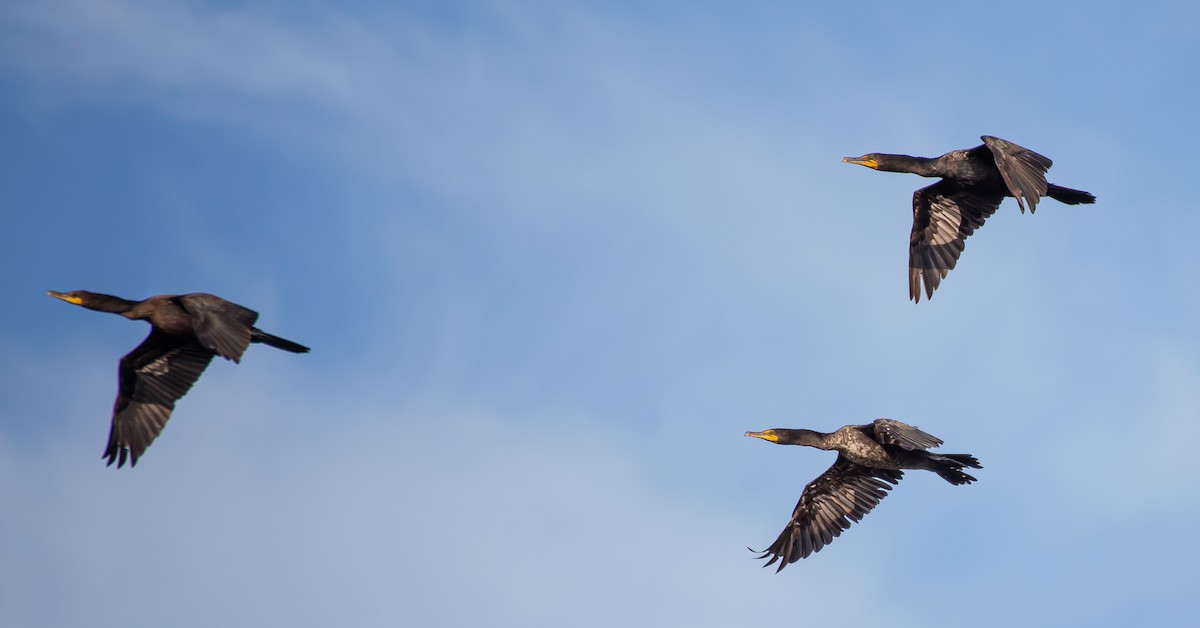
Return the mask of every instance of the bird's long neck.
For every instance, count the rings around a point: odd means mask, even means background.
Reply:
[[[936,170],[938,159],[895,154],[878,154],[876,159],[877,163],[876,169],[881,171],[910,173],[926,177],[937,177],[942,175]]]
[[[826,450],[836,449],[830,441],[831,434],[807,429],[796,429],[794,430],[788,430],[786,436],[780,439],[780,444],[801,445]],[[777,430],[778,433],[783,430]]]
[[[92,310],[117,314],[131,318],[135,318],[133,311],[135,307],[139,302],[126,300],[115,296],[96,293],[91,293],[89,297],[82,305],[87,308]]]

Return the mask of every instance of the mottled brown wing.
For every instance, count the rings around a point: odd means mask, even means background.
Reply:
[[[257,312],[210,294],[200,293],[194,293],[177,296],[180,304],[191,317],[193,329],[201,345],[214,351],[222,357],[238,362],[251,341],[252,327],[258,316]]]
[[[877,440],[882,444],[898,446],[906,450],[924,450],[937,447],[943,444],[943,441],[915,427],[896,420],[881,418],[874,421],[872,425]]]
[[[119,369],[119,387],[105,456],[111,466],[115,460],[118,467],[122,467],[128,458],[132,467],[145,450],[162,431],[178,399],[185,395],[216,354],[197,343],[194,339],[164,334],[153,330],[140,345],[121,359]]]
[[[779,561],[778,572],[788,565],[817,552],[869,512],[887,495],[892,486],[902,478],[903,473],[898,470],[868,468],[854,463],[840,455],[833,466],[805,487],[790,521],[775,542],[757,558],[770,558],[763,566],[769,566]]]
[[[1034,212],[1039,199],[1047,194],[1048,184],[1045,175],[1053,163],[1049,158],[1008,141],[991,136],[982,136],[983,143],[991,152],[1003,179],[1011,194],[1016,198],[1023,214],[1025,207],[1024,202],[1028,202],[1030,213]]]
[[[944,180],[918,190],[913,194],[913,225],[910,237],[909,266],[910,299],[919,302],[921,297],[921,285],[923,277],[926,295],[930,298],[942,280],[955,265],[965,246],[965,240],[995,212],[1004,197],[997,194],[980,194],[975,188],[965,188],[952,180]]]

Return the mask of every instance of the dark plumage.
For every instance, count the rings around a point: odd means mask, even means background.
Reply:
[[[916,191],[913,196],[913,221],[909,251],[909,298],[919,303],[923,277],[925,292],[929,298],[955,264],[963,250],[965,241],[999,206],[1005,196],[1015,197],[1023,214],[1027,202],[1032,214],[1040,198],[1046,196],[1067,204],[1092,204],[1096,199],[1091,193],[1049,184],[1044,176],[1053,163],[1049,158],[1005,140],[990,136],[981,136],[984,144],[971,149],[955,150],[936,158],[915,157],[904,155],[872,153],[856,158],[846,157],[842,161],[884,171],[911,173],[926,177],[941,177],[941,181]]]
[[[981,468],[977,459],[967,454],[936,454],[925,450],[941,445],[943,441],[914,427],[895,420],[881,418],[868,425],[847,425],[829,434],[805,429],[772,429],[744,434],[779,444],[807,446],[840,452],[838,458],[830,468],[806,486],[788,524],[777,539],[759,558],[771,557],[764,567],[779,562],[777,571],[820,550],[874,508],[903,476],[901,469],[921,469],[933,471],[953,485],[967,484],[977,480],[961,470],[965,467]]]
[[[201,293],[155,296],[142,301],[130,301],[113,296],[82,291],[63,293],[48,291],[48,295],[89,309],[117,314],[132,320],[145,320],[153,327],[145,340],[120,360],[118,390],[107,447],[104,454],[110,465],[123,466],[127,459],[133,467],[145,450],[164,428],[177,400],[186,394],[216,354],[238,363],[249,343],[261,343],[294,353],[308,353],[309,348],[262,331],[253,326],[258,316],[256,312],[213,295]]]

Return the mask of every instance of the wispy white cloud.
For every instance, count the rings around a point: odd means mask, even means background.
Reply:
[[[39,76],[63,89],[73,85],[68,95],[116,98],[122,89],[132,89],[135,97],[154,96],[143,89],[148,86],[165,93],[173,104],[196,98],[217,101],[231,96],[307,97],[318,102],[335,101],[347,90],[346,73],[322,47],[328,38],[313,37],[296,28],[299,24],[282,25],[277,19],[248,7],[219,9],[186,2],[170,2],[150,4],[112,0],[93,2],[65,0],[27,5],[10,5],[3,11],[10,37],[5,47],[6,67]],[[333,42],[347,45],[357,41],[357,50],[370,43],[346,33]],[[327,28],[337,33],[336,24]]]
[[[625,437],[593,420],[563,416],[535,418],[533,425],[453,405],[385,410],[347,405],[343,397],[282,401],[284,390],[255,391],[253,383],[217,372],[204,387],[224,390],[187,399],[162,438],[132,472],[101,469],[99,460],[78,455],[75,437],[38,451],[18,452],[7,437],[0,440],[4,458],[3,492],[23,508],[6,511],[0,522],[12,544],[4,571],[4,622],[122,625],[134,611],[141,620],[185,626],[234,621],[323,625],[348,613],[361,625],[392,625],[400,619],[433,626],[485,622],[596,626],[640,619],[668,622],[684,618],[722,623],[748,617],[768,620],[780,612],[775,606],[749,603],[766,590],[782,595],[797,583],[760,572],[737,540],[743,516],[709,511],[672,497],[620,441]],[[853,602],[840,587],[797,574],[823,598]],[[48,593],[69,591],[70,604],[53,604]],[[828,562],[825,573],[848,579],[845,568]]]

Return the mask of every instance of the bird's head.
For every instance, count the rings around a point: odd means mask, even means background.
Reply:
[[[776,443],[780,440],[776,429],[769,429],[760,432],[746,431],[743,436],[749,437],[753,437]]]
[[[794,429],[774,428],[759,432],[747,431],[744,436],[757,438],[780,445],[800,445],[815,446],[820,439],[820,433],[805,429]]]
[[[63,293],[48,290],[46,295],[62,300],[66,302],[93,310],[118,313],[128,308],[129,302],[113,296],[85,291],[74,291]]]
[[[92,293],[84,291],[58,292],[52,291],[47,291],[47,295],[64,301],[69,303],[86,307],[85,303],[88,301]]]
[[[844,157],[842,162],[860,165],[873,169],[879,169],[881,159],[881,155],[876,153],[872,153],[857,157]]]

